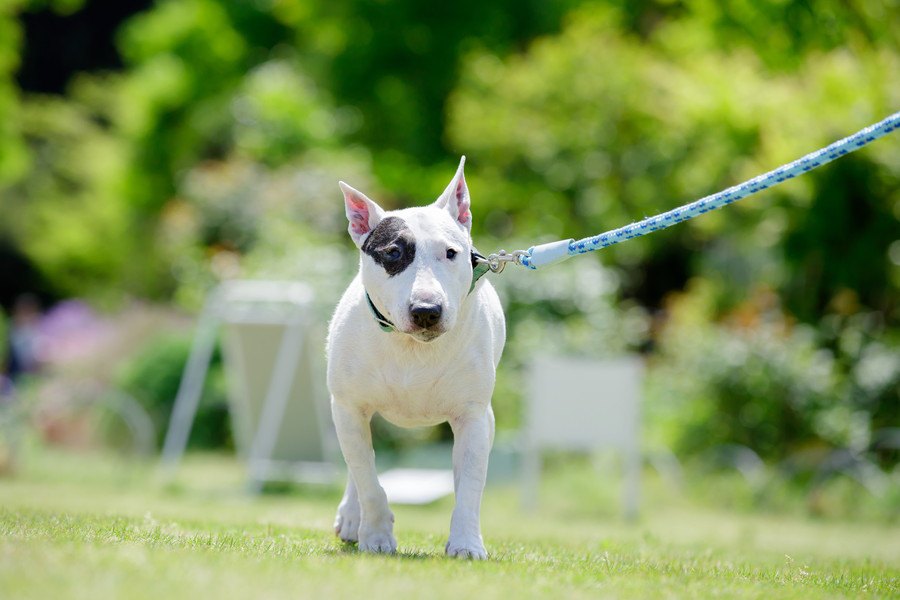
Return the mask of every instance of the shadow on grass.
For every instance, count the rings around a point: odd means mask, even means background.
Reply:
[[[327,548],[323,550],[323,554],[334,556],[339,556],[356,555],[366,557],[374,557],[387,559],[406,560],[416,560],[420,561],[431,560],[439,560],[445,558],[445,555],[432,552],[409,550],[399,550],[392,554],[379,554],[360,551],[356,542],[340,542],[338,545]]]
[[[334,546],[322,550],[322,554],[333,556],[342,556],[357,555],[363,557],[368,557],[412,561],[440,561],[487,564],[494,563],[516,562],[516,552],[499,552],[489,554],[487,560],[478,560],[474,559],[448,556],[443,552],[407,550],[399,550],[393,554],[385,554],[367,553],[359,550],[356,542],[341,542]]]

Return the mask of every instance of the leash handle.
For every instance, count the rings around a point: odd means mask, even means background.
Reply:
[[[572,256],[569,252],[569,246],[576,241],[570,238],[570,239],[547,243],[532,247],[528,250],[526,255],[522,258],[520,263],[530,268],[535,269],[562,261]]]
[[[504,250],[487,258],[497,258],[498,269],[490,268],[495,272],[501,272],[506,262],[514,262],[533,270],[564,260],[572,256],[593,251],[660,230],[724,206],[822,166],[842,156],[855,151],[895,130],[900,128],[900,112],[896,112],[883,120],[861,130],[854,134],[757,177],[722,191],[669,211],[607,232],[579,240],[569,239],[535,246],[526,251],[519,250],[507,255]]]

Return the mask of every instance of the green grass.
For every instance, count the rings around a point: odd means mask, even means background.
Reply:
[[[763,598],[900,597],[900,528],[871,521],[823,521],[700,508],[652,483],[646,513],[637,525],[621,522],[607,487],[582,468],[549,475],[542,499],[544,510],[534,516],[519,512],[515,489],[491,488],[485,498],[483,529],[491,559],[483,563],[452,560],[442,556],[452,503],[448,500],[427,508],[395,507],[399,553],[395,556],[367,556],[335,540],[330,527],[339,489],[303,488],[297,492],[251,499],[240,493],[240,472],[230,459],[194,456],[185,467],[176,486],[160,485],[151,469],[90,456],[41,454],[28,460],[16,477],[0,479],[0,598],[299,598],[458,597],[487,598],[550,597],[756,597]]]

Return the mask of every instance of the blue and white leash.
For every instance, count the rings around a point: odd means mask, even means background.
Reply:
[[[600,249],[662,229],[722,207],[819,167],[856,150],[900,127],[900,111],[881,121],[837,142],[769,172],[722,191],[669,211],[617,229],[579,240],[567,239],[535,246],[527,250],[520,250],[509,253],[502,250],[489,256],[485,260],[492,271],[501,272],[507,262],[514,262],[533,270],[564,260],[570,257]]]

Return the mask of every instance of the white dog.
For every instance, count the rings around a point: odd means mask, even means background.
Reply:
[[[394,553],[393,514],[377,478],[369,421],[375,412],[398,426],[411,427],[449,422],[455,438],[452,456],[456,498],[446,550],[447,555],[480,559],[487,557],[480,530],[480,506],[494,430],[494,418],[490,402],[495,382],[495,371],[505,343],[505,320],[498,296],[488,281],[478,280],[484,269],[477,268],[470,235],[471,225],[470,198],[463,172],[464,156],[453,179],[438,200],[429,206],[387,212],[363,194],[341,182],[351,237],[361,252],[359,273],[342,296],[330,325],[327,348],[328,378],[335,427],[349,472],[346,490],[337,512],[334,531],[344,541],[357,541],[362,551]]]

